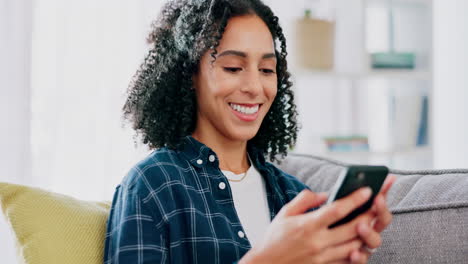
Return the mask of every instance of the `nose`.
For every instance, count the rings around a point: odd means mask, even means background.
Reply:
[[[253,70],[248,72],[248,74],[246,74],[246,78],[244,83],[241,88],[242,92],[251,94],[254,97],[258,95],[262,92],[263,88],[263,86],[261,80],[260,71],[256,70],[257,71]]]

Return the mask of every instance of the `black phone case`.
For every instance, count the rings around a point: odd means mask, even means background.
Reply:
[[[332,228],[349,222],[359,215],[370,209],[375,198],[379,192],[389,172],[388,168],[384,166],[350,166],[346,171],[341,174],[336,184],[329,197],[328,203],[344,197],[350,194],[359,188],[367,186],[372,189],[372,196],[364,205],[358,208],[342,219],[328,227]]]

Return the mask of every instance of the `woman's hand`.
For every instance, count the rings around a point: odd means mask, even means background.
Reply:
[[[371,189],[363,188],[342,199],[311,212],[305,213],[308,209],[317,207],[325,202],[327,198],[325,194],[316,194],[308,190],[303,191],[289,203],[284,206],[269,226],[263,241],[251,250],[240,260],[239,264],[255,263],[348,263],[352,252],[357,252],[363,247],[363,239],[359,238],[357,225],[362,222],[371,223],[374,214],[364,214],[349,223],[332,229],[327,228],[332,224],[341,219],[366,202],[371,197]]]
[[[357,231],[364,244],[363,248],[354,250],[351,254],[350,258],[352,263],[366,263],[372,253],[367,249],[375,249],[381,246],[382,240],[380,234],[391,222],[392,216],[386,204],[387,195],[389,190],[397,178],[393,175],[389,175],[384,183],[380,192],[376,197],[370,211],[364,214],[369,216],[372,220],[368,221],[360,219],[357,227]]]

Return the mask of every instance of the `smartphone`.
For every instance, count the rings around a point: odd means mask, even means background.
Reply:
[[[332,189],[328,198],[327,204],[344,197],[362,187],[370,187],[372,190],[372,196],[365,204],[358,208],[342,219],[329,226],[329,229],[349,222],[361,214],[370,209],[375,198],[379,192],[390,170],[385,166],[350,166],[342,172],[335,185]]]

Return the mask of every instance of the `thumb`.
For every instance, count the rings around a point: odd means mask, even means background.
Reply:
[[[325,202],[328,196],[324,193],[315,193],[307,189],[300,193],[292,200],[281,209],[278,215],[285,216],[293,216],[305,213],[309,209],[317,207]]]

